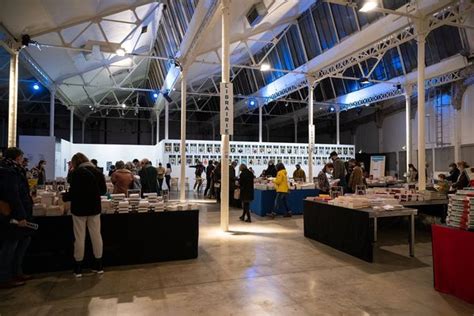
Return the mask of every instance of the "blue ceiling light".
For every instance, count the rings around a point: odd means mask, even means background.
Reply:
[[[158,93],[154,92],[156,93],[153,93],[153,98],[156,99],[158,98]]]
[[[33,89],[36,91],[38,91],[40,88],[39,84],[35,83],[34,85],[33,83]]]
[[[330,112],[335,112],[335,109],[332,105],[329,109]]]
[[[253,107],[254,105],[255,107],[256,101],[254,100],[250,100],[249,103],[249,105]]]

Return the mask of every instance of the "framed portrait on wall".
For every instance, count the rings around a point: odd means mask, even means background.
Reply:
[[[305,155],[307,152],[307,146],[300,146],[299,154],[301,155]]]
[[[206,152],[210,154],[213,153],[213,144],[207,144],[206,147]]]
[[[285,154],[286,152],[286,147],[284,146],[280,146],[280,150],[279,154]]]
[[[203,154],[205,151],[205,144],[198,144],[198,153]]]
[[[216,154],[220,154],[221,150],[220,151],[220,147],[221,149],[220,144],[215,144],[214,147],[214,151]]]
[[[177,165],[180,165],[182,163],[181,156],[182,155],[177,155],[176,157],[177,161],[176,159]]]
[[[290,163],[291,165],[295,165],[296,164],[296,160],[295,157],[290,157]]]
[[[244,148],[243,145],[237,145],[237,153],[242,154],[244,152]]]
[[[197,145],[196,143],[192,143],[190,146],[190,153],[193,154],[197,153]]]
[[[275,145],[273,147],[273,154],[275,155],[279,154],[279,146]]]
[[[260,154],[264,154],[265,152],[265,146],[263,145],[259,145],[259,152]]]
[[[260,166],[261,164],[262,166],[262,158],[258,157],[256,159],[256,165]]]
[[[177,164],[176,161],[176,156],[174,155],[170,155],[169,158],[169,162],[171,165],[175,165]]]
[[[174,143],[173,145],[173,149],[175,153],[179,153],[180,151],[180,144],[178,143]]]
[[[271,145],[267,145],[266,148],[266,154],[272,154],[272,146]]]
[[[250,145],[246,145],[244,146],[245,150],[244,152],[245,154],[249,154],[253,153],[251,151],[251,147]]]
[[[248,162],[247,156],[242,156],[241,159],[240,163],[242,164],[246,164],[247,166],[247,160]]]
[[[258,154],[259,150],[257,145],[252,145],[252,153],[254,154]]]
[[[193,156],[191,155],[186,155],[186,165],[191,165],[193,162]]]
[[[293,154],[294,153],[293,148],[293,146],[287,146],[287,153],[289,154]]]
[[[172,147],[171,143],[165,143],[165,153],[171,153],[172,151]]]

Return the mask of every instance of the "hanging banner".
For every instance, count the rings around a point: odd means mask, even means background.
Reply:
[[[370,175],[375,179],[380,179],[384,177],[385,175],[385,165],[386,157],[384,156],[371,156],[370,165]]]
[[[221,82],[220,85],[220,131],[221,135],[233,135],[234,108],[233,99],[233,83],[225,83]]]

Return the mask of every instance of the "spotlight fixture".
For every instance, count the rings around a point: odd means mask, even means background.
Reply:
[[[117,56],[118,56],[122,57],[126,55],[126,51],[122,48],[118,48],[115,52]]]
[[[366,0],[363,4],[361,8],[358,10],[361,12],[368,12],[372,11],[379,6],[377,0]]]
[[[271,67],[270,66],[268,63],[263,63],[260,67],[260,71],[269,71]]]
[[[175,67],[180,69],[181,72],[183,69],[181,64],[179,60],[177,59],[173,59],[173,63]]]
[[[124,103],[122,104],[121,105],[122,108],[126,108],[126,104]]]
[[[361,154],[362,154],[363,151],[361,150],[360,149],[358,153]]]
[[[369,107],[370,105],[371,104],[367,103],[366,102],[365,107]]]
[[[153,93],[153,98],[157,99],[158,97],[158,93],[154,92],[156,93]]]
[[[40,88],[39,84],[35,83],[34,85],[33,83],[33,89],[36,91],[38,91]]]
[[[163,96],[168,103],[174,102],[173,101],[169,95],[169,92],[165,92],[164,91]]]
[[[329,109],[329,112],[335,112],[335,109],[332,105]]]
[[[362,85],[368,84],[370,83],[369,79],[366,77],[362,77],[364,78],[359,79],[359,83],[364,84]]]

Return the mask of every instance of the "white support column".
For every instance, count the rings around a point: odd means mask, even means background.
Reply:
[[[51,87],[50,92],[50,129],[49,136],[53,137],[55,136],[54,133],[55,115],[55,95],[56,91],[55,87]]]
[[[454,124],[453,122],[454,128],[454,162],[456,163],[460,161],[461,161],[461,153],[460,149],[461,145],[462,125],[461,112],[460,110],[454,109]]]
[[[229,134],[221,134],[221,228],[224,232],[229,230],[229,152]],[[230,52],[229,27],[230,21],[229,0],[222,0],[222,26],[222,80],[223,83],[230,83]],[[223,124],[222,120],[220,124]]]
[[[160,116],[158,112],[156,114],[156,123],[157,121],[156,128],[156,143],[157,145],[160,141]]]
[[[179,199],[183,202],[186,200],[186,96],[187,98],[186,91],[187,87],[186,82],[186,74],[184,70],[182,70],[181,77],[181,123],[181,140],[180,144],[181,154],[180,177],[179,181],[180,185]]]
[[[17,143],[17,119],[18,97],[18,60],[19,56],[18,53],[13,53],[10,58],[9,91],[9,97],[8,120],[8,147],[15,147]]]
[[[412,144],[411,146],[412,141],[411,140],[412,136],[411,117],[411,99],[412,91],[413,87],[411,85],[407,85],[405,88],[406,111],[406,144],[405,143],[406,151],[406,171],[408,174],[409,167],[408,167],[412,162]]]
[[[426,162],[425,151],[425,79],[425,36],[426,38],[425,29],[425,20],[420,20],[417,25],[417,52],[418,58],[417,69],[418,78],[417,82],[418,96],[418,144],[417,143],[418,151],[418,186],[420,191],[426,190],[426,175],[425,166]]]
[[[168,140],[169,138],[169,105],[167,102],[165,105],[165,129],[164,133],[165,135],[165,139]]]
[[[70,111],[70,143],[73,143],[74,133],[74,107],[71,106],[69,109]]]
[[[311,183],[313,180],[313,151],[314,145],[315,129],[313,117],[314,117],[313,104],[313,85],[311,80],[308,85],[308,178]]]
[[[259,105],[259,142],[262,143],[263,141],[262,129],[263,127],[263,111],[262,106]]]
[[[337,109],[336,116],[336,144],[339,145],[340,143],[340,111],[341,110]]]

